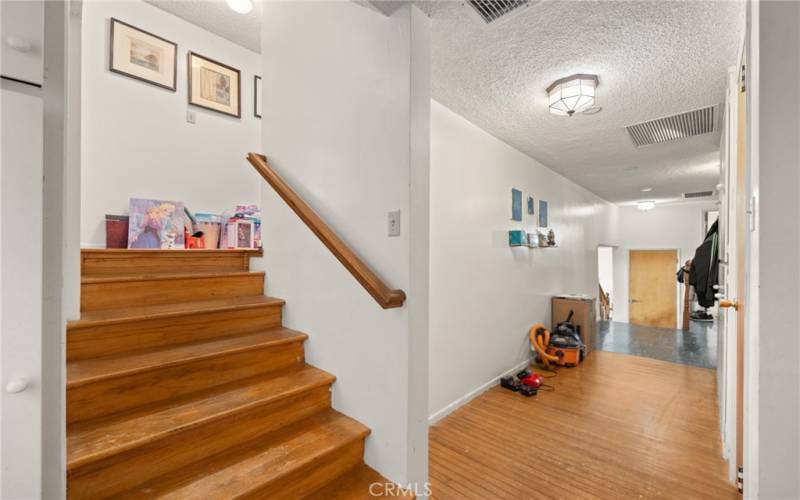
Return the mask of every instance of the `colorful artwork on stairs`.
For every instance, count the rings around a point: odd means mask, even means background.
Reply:
[[[180,202],[144,199],[131,198],[129,205],[129,230],[128,247],[138,249],[184,249],[184,205]]]

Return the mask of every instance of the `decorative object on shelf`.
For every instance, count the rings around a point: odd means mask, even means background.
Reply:
[[[534,213],[534,200],[532,196],[527,197],[527,211],[529,215],[533,215]]]
[[[551,247],[552,247],[556,246],[556,242],[554,230],[550,229],[547,234],[547,245]]]
[[[540,199],[539,202],[539,227],[548,227],[548,202]]]
[[[179,202],[131,198],[129,205],[129,229],[128,248],[175,249],[184,249],[184,214],[183,203]]]
[[[262,117],[262,92],[261,77],[255,74],[254,79],[254,117],[261,119]]]
[[[537,236],[538,238],[537,245],[534,246],[543,247],[548,247],[548,241],[546,231],[545,229],[539,228],[541,229],[537,229]]]
[[[509,230],[509,246],[523,246],[528,244],[527,236],[524,230]]]
[[[254,234],[254,224],[250,221],[242,219],[228,223],[226,232],[227,240],[225,244],[225,248],[253,248]]]
[[[109,67],[110,71],[124,75],[174,91],[176,91],[177,44],[114,18],[110,19],[110,50]]]
[[[551,113],[563,116],[573,116],[576,111],[581,111],[594,105],[595,99],[595,92],[598,85],[598,79],[597,75],[585,74],[575,74],[555,81],[546,89],[549,99],[549,108]]]
[[[106,248],[128,248],[129,216],[121,215],[107,215],[105,216],[106,228]]]
[[[512,215],[511,220],[518,221],[522,221],[522,192],[516,189],[512,188],[511,192],[512,194]]]
[[[219,215],[207,213],[196,213],[195,216],[196,221],[195,228],[196,231],[202,231],[203,235],[203,242],[204,248],[214,249],[215,248],[219,248],[221,229],[221,225],[222,219]]]
[[[240,70],[226,65],[190,51],[187,55],[188,91],[188,100],[189,104],[232,116],[241,118],[241,102],[240,97],[241,91]]]

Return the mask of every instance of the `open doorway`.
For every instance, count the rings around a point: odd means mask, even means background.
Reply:
[[[613,293],[614,287],[614,276],[613,247],[607,246],[598,246],[597,252],[598,266],[598,301],[601,321],[610,321],[613,317],[613,313],[614,297]]]

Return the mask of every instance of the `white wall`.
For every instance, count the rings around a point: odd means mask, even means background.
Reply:
[[[687,260],[693,258],[696,248],[702,243],[704,235],[704,227],[703,210],[717,210],[718,206],[714,200],[660,205],[649,211],[640,211],[634,206],[619,207],[619,246],[614,249],[614,288],[615,292],[614,321],[629,322],[629,250],[678,249],[678,262],[683,263]],[[678,286],[676,301],[678,309],[676,329],[680,326],[682,314],[682,286]],[[675,273],[680,265],[676,264]]]
[[[756,412],[756,419],[746,418],[744,423],[757,425],[756,442],[746,440],[745,453],[749,455],[748,444],[757,450],[757,492],[763,500],[800,498],[800,364],[800,337],[798,333],[800,314],[800,203],[797,193],[800,188],[800,149],[797,144],[800,133],[800,96],[797,91],[800,77],[800,2],[758,2],[758,17],[754,22],[758,23],[755,57],[758,67],[755,85],[757,108],[748,110],[749,117],[756,125],[750,140],[758,170],[757,184],[752,194],[758,198],[757,213],[759,230],[757,283],[759,287],[757,332],[747,331],[747,337],[755,335],[759,341],[756,350],[748,343],[744,358],[750,369],[749,355],[758,357],[753,379],[757,380],[757,387],[745,385],[746,402],[757,402],[757,408],[745,407],[747,413]],[[754,391],[757,397],[748,395]]]
[[[391,287],[404,289],[409,297],[404,308],[383,310],[274,192],[262,181],[265,256],[260,264],[267,272],[267,293],[286,299],[285,324],[310,334],[306,345],[307,361],[338,376],[333,389],[333,407],[373,429],[366,445],[366,462],[393,481],[424,483],[427,472],[427,210],[429,82],[428,69],[430,20],[406,3],[389,18],[351,2],[268,2],[264,4],[262,47],[264,71],[263,87],[265,96],[279,96],[265,107],[263,117],[263,149],[272,166]],[[401,237],[387,237],[387,211],[401,209]]]
[[[614,244],[616,239],[615,207],[497,139],[438,103],[433,101],[431,117],[431,251],[430,416],[435,420],[486,386],[500,375],[526,361],[529,355],[528,328],[536,322],[550,323],[550,300],[553,295],[568,293],[597,295],[597,245]],[[533,229],[536,221],[526,213],[522,223],[511,221],[511,187],[522,190],[524,199],[531,194],[536,201],[537,218],[539,198],[549,201],[549,224],[556,232],[558,248],[536,249],[508,246],[508,230],[518,228]]]
[[[248,152],[260,150],[260,120],[253,116],[253,76],[262,72],[259,55],[152,6],[138,1],[83,1],[82,110],[82,212],[81,243],[87,246],[105,246],[104,214],[127,214],[129,197],[138,197],[183,201],[191,211],[220,212],[238,203],[259,203],[259,178],[243,158]],[[177,43],[177,92],[171,91],[109,71],[108,66],[110,16]],[[187,105],[186,53],[190,50],[242,70],[242,115],[240,119]],[[196,125],[186,121],[187,108],[196,112]]]

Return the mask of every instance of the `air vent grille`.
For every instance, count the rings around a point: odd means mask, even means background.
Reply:
[[[527,6],[531,0],[468,0],[468,2],[478,13],[484,21],[488,24],[517,9],[517,8]]]
[[[683,196],[684,199],[700,198],[704,197],[708,197],[714,195],[714,191],[712,190],[710,191],[704,191],[688,193],[684,193]]]
[[[705,108],[625,127],[637,147],[656,144],[713,132],[715,123],[715,106],[710,106]]]

